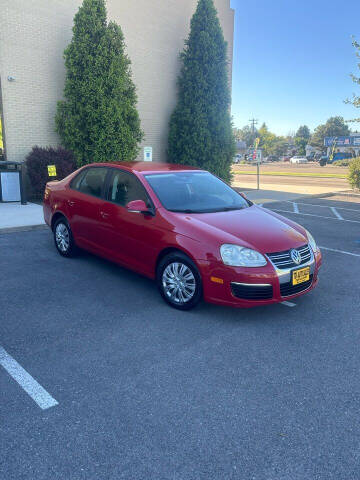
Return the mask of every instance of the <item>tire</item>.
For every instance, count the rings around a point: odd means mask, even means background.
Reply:
[[[78,252],[72,233],[70,226],[68,222],[65,217],[60,217],[55,223],[53,228],[53,232],[55,245],[60,255],[64,256],[69,258],[75,256]]]
[[[171,306],[179,310],[189,310],[193,308],[199,303],[202,298],[202,280],[198,269],[194,262],[187,256],[178,251],[167,255],[160,261],[157,270],[157,284],[161,295],[166,302]]]

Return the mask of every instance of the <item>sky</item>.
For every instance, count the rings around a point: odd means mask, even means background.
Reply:
[[[235,126],[240,128],[249,123],[249,119],[254,118],[259,119],[259,126],[265,121],[271,131],[279,135],[285,135],[304,124],[313,129],[331,116],[340,115],[347,119],[360,117],[360,111],[349,105],[345,105],[343,101],[354,93],[360,94],[360,86],[353,83],[350,77],[351,72],[360,76],[351,36],[355,36],[360,41],[360,0],[231,0],[231,5],[235,10],[235,23],[233,77],[233,95],[232,112]],[[356,123],[351,128],[356,129]]]

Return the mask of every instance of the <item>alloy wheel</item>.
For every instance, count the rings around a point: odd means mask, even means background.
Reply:
[[[56,243],[59,249],[62,253],[66,253],[69,249],[70,243],[70,236],[69,231],[67,227],[64,223],[60,223],[56,226],[55,235]]]
[[[183,263],[179,262],[170,263],[164,270],[162,277],[162,284],[165,294],[169,300],[178,305],[186,304],[188,302],[193,298],[196,290],[196,281],[193,273],[189,267]]]

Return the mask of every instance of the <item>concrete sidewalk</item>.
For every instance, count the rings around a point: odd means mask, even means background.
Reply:
[[[45,225],[42,206],[37,204],[29,203],[26,206],[16,202],[12,203],[0,203],[0,232],[12,231],[33,228],[43,228]]]
[[[282,201],[291,201],[308,197],[312,197],[312,195],[302,195],[298,193],[285,192],[281,191],[265,190],[259,189],[261,190],[252,190],[242,189],[238,187],[236,189],[239,191],[244,192],[248,199],[257,204],[263,204],[271,202]]]

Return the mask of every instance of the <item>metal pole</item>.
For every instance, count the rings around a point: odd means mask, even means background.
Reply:
[[[257,163],[257,188],[259,191],[260,187],[260,167],[259,169],[260,165],[258,161]]]
[[[19,173],[20,181],[20,185],[21,203],[23,205],[27,205],[27,199],[25,181],[25,175],[24,168],[23,164],[21,164]]]

